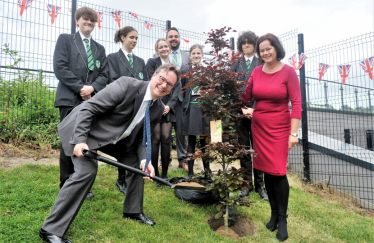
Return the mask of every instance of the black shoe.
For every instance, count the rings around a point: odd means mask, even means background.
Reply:
[[[70,241],[62,237],[56,236],[58,235],[53,235],[53,234],[46,231],[41,228],[39,232],[39,235],[41,239],[45,242],[54,243],[71,243]]]
[[[94,194],[90,191],[86,196],[86,198],[90,198],[90,199],[94,198]]]
[[[121,179],[119,178],[116,182],[116,184],[115,184],[119,191],[124,194],[126,195],[126,188],[125,179],[123,175]]]
[[[272,232],[276,230],[277,229],[279,214],[278,215],[278,210],[275,210],[271,212],[271,217],[270,221],[266,224],[266,228],[270,231]]]
[[[251,188],[250,190],[246,189],[242,189],[242,190],[238,195],[241,197],[245,197],[249,196],[250,192],[252,192]]]
[[[128,218],[132,220],[137,221],[141,223],[151,225],[149,226],[154,226],[156,224],[151,218],[147,216],[143,213],[136,213],[132,214],[127,213],[123,213],[123,218]]]
[[[267,193],[266,193],[264,188],[262,187],[258,190],[257,191],[257,192],[261,197],[263,200],[268,201],[268,197]]]
[[[278,225],[278,231],[276,235],[276,238],[281,242],[282,242],[288,239],[287,222],[287,218],[288,216],[284,214],[279,214]]]
[[[160,183],[161,182],[155,181],[156,186],[158,187],[162,187],[164,185]]]

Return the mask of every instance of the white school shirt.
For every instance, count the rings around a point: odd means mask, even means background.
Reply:
[[[91,39],[92,37],[91,36],[88,38],[83,35],[80,31],[78,31],[82,39],[83,44],[84,48],[85,46],[86,54],[87,52],[86,44],[83,40],[86,39],[88,39],[90,47],[91,45]]]

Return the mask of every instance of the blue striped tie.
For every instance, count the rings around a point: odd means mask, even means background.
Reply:
[[[149,163],[151,160],[151,136],[150,119],[149,110],[151,105],[153,101],[151,100],[148,105],[146,109],[144,120],[143,133],[143,147],[147,147],[146,163],[145,164],[144,171],[146,171],[146,167],[147,169]]]

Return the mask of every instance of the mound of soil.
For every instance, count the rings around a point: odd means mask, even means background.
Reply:
[[[207,222],[212,230],[224,236],[233,237],[235,240],[239,237],[244,237],[249,235],[253,235],[257,232],[258,228],[258,226],[253,223],[243,216],[236,215],[236,220],[234,225],[229,227],[229,233],[227,234],[224,229],[224,221],[223,217],[219,218],[220,219],[215,219],[214,215],[213,215],[208,218]]]

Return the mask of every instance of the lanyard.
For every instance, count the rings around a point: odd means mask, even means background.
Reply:
[[[175,59],[173,54],[170,54],[170,55],[172,59],[176,65],[178,67],[179,67],[179,63],[181,55],[181,50],[179,50],[178,59],[179,60],[175,60]]]

